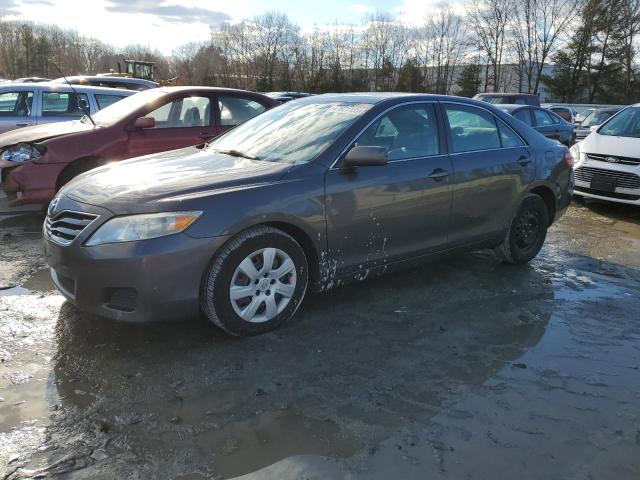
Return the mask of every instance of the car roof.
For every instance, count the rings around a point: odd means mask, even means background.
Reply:
[[[77,75],[75,76],[67,76],[66,79],[70,81],[75,80],[100,81],[105,82],[109,81],[114,83],[133,84],[155,86],[159,83],[148,80],[130,77],[121,77],[109,75]],[[60,77],[51,81],[55,83],[65,83],[66,81],[64,77]]]
[[[525,108],[540,108],[535,106],[522,104],[492,104],[496,107],[504,111],[509,112],[515,111],[516,109]]]
[[[625,107],[607,107],[605,108],[597,108],[593,109],[593,112],[598,113],[610,113],[608,112],[614,113],[619,111],[623,109]]]
[[[5,90],[9,89],[17,91],[26,90],[33,90],[37,89],[45,91],[51,91],[70,92],[72,89],[69,85],[52,82],[27,83],[23,82],[14,83],[13,81],[8,83],[2,83],[0,86],[0,90]],[[116,88],[77,85],[73,85],[73,89],[77,92],[86,93],[95,93],[124,95],[127,96],[132,95],[139,92],[132,90]]]
[[[525,93],[513,92],[482,92],[475,95],[490,96],[511,96],[532,97],[538,97],[538,95],[534,94]]]
[[[349,103],[366,103],[375,104],[389,100],[415,97],[413,98],[424,100],[436,100],[447,96],[440,95],[393,92],[357,92],[355,93],[328,93],[309,96],[297,99],[296,101],[312,103],[346,102]]]
[[[154,90],[166,93],[182,92],[197,91],[202,91],[216,93],[240,93],[266,97],[266,95],[261,93],[256,92],[247,90],[230,88],[219,87],[197,86],[166,86],[164,87],[160,87]]]

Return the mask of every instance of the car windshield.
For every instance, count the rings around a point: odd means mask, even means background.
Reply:
[[[623,110],[612,118],[601,127],[598,133],[602,135],[626,137],[640,138],[640,107],[630,107]]]
[[[166,93],[159,89],[150,89],[125,98],[101,110],[92,116],[96,124],[105,125],[113,125],[132,113],[134,111],[139,109],[165,95]]]
[[[343,102],[303,103],[294,102],[277,107],[251,119],[211,142],[208,148],[237,156],[275,162],[298,164],[305,163],[313,159],[332,143],[344,130],[363,114],[373,106],[371,104]]]
[[[600,125],[606,120],[614,114],[611,112],[602,112],[592,111],[584,119],[581,124],[582,127],[589,127],[593,126]]]

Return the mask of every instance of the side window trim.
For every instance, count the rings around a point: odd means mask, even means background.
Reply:
[[[424,100],[420,101],[415,101],[405,102],[391,106],[379,113],[362,128],[352,136],[344,148],[337,156],[329,168],[329,170],[336,170],[340,168],[336,166],[349,150],[357,139],[373,124],[391,111],[403,107],[413,105],[428,105],[432,106],[435,116],[436,123],[438,130],[439,150],[439,154],[423,157],[414,157],[401,160],[390,161],[389,163],[393,163],[405,161],[409,161],[427,158],[432,158],[440,156],[447,155],[447,146],[442,137],[443,136],[444,126],[438,100]]]

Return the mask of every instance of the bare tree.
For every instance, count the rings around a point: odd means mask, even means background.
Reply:
[[[513,16],[514,4],[509,0],[479,0],[470,6],[468,14],[471,27],[475,33],[479,47],[488,59],[485,80],[485,89],[490,83],[493,91],[499,91],[502,80],[502,68],[508,41],[508,26]],[[492,75],[488,74],[491,67]]]
[[[521,69],[526,80],[526,92],[531,93],[538,93],[540,82],[544,67],[561,37],[577,16],[579,0],[520,0],[515,7],[515,21],[512,28]]]

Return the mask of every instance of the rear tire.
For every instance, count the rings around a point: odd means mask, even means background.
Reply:
[[[204,276],[200,300],[202,310],[212,323],[234,336],[246,336],[260,334],[279,327],[292,317],[304,299],[308,282],[308,266],[304,251],[294,238],[282,231],[271,227],[261,226],[242,232],[227,243],[212,261]]]
[[[536,256],[544,243],[549,223],[549,214],[545,202],[540,196],[533,194],[528,194],[522,201],[510,225],[504,240],[500,246],[496,248],[496,252],[503,261],[513,264],[523,264],[528,262]]]

